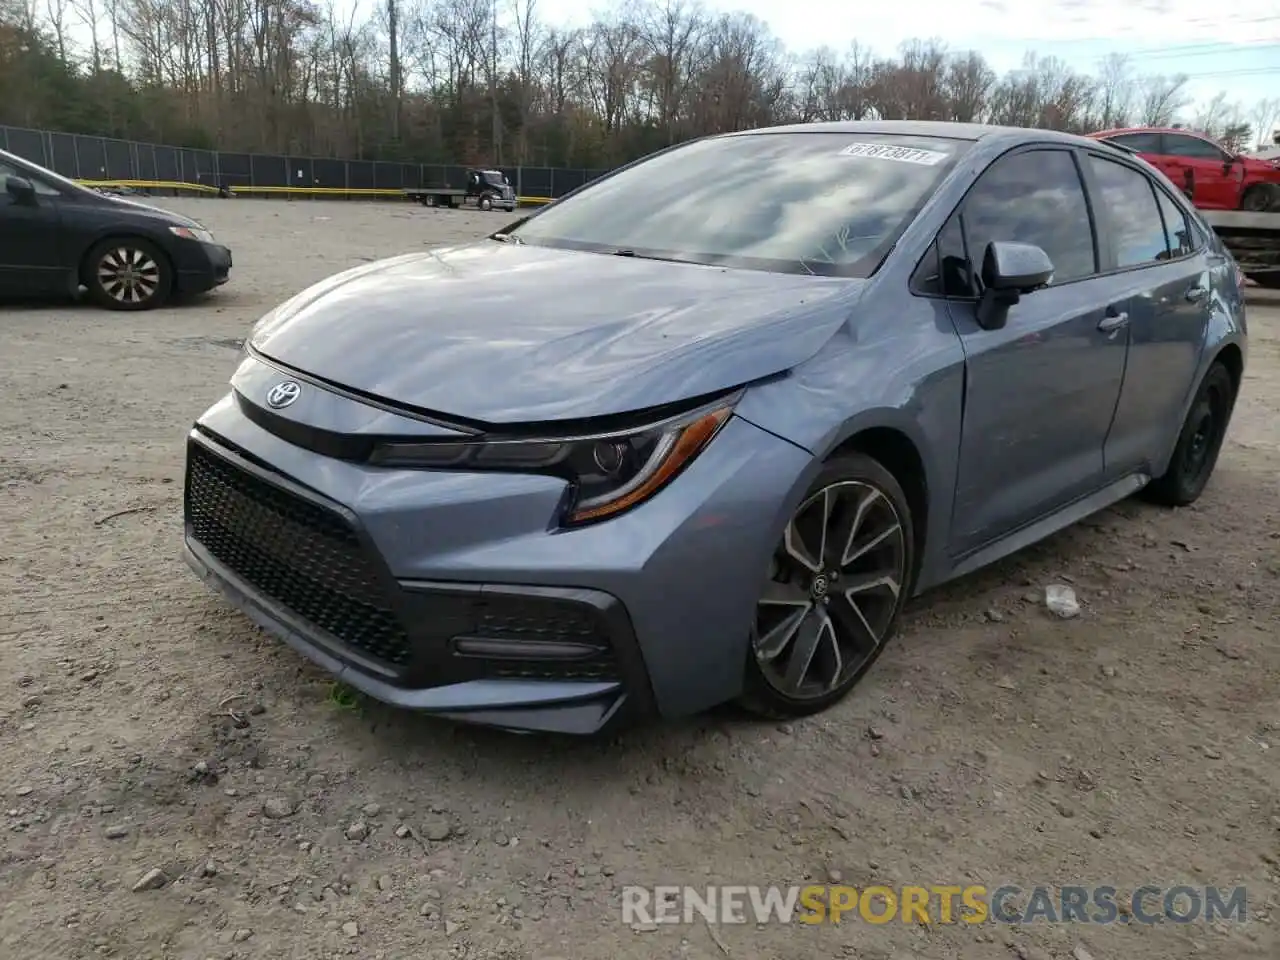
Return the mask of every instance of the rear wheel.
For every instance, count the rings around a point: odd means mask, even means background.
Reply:
[[[173,281],[172,271],[167,257],[150,242],[139,238],[111,238],[96,245],[86,257],[82,278],[95,302],[109,309],[134,311],[156,308],[170,297]]]
[[[869,668],[892,635],[909,592],[914,560],[913,533],[910,507],[898,481],[877,460],[855,452],[827,462],[792,517],[770,561],[769,576],[758,602],[748,658],[746,687],[740,702],[752,712],[771,717],[803,716],[819,712],[843,698]]]
[[[1273,195],[1268,186],[1259,184],[1248,188],[1242,196],[1240,210],[1250,212],[1265,212],[1273,206]]]
[[[1212,474],[1227,430],[1235,398],[1235,387],[1230,373],[1222,362],[1215,362],[1210,368],[1200,386],[1182,427],[1171,459],[1165,473],[1144,488],[1144,496],[1153,502],[1169,506],[1186,506],[1198,499]]]

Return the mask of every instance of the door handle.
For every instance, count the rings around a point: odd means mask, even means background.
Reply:
[[[1207,296],[1209,292],[1207,288],[1201,285],[1195,285],[1185,292],[1185,299],[1189,302],[1195,303],[1201,301]]]
[[[1097,326],[1097,330],[1107,333],[1112,333],[1126,326],[1129,321],[1129,316],[1127,312],[1120,312],[1104,317]]]

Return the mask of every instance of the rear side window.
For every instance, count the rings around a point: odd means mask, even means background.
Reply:
[[[1164,225],[1170,258],[1177,258],[1193,254],[1198,247],[1196,233],[1189,217],[1166,193],[1157,188],[1156,195]]]
[[[1156,133],[1134,133],[1105,138],[1110,142],[1117,143],[1139,152],[1159,155],[1162,151],[1161,135]]]
[[[1084,191],[1072,155],[1062,150],[1031,150],[998,159],[982,174],[966,199],[963,209],[963,224],[972,266],[979,268],[987,246],[991,241],[1016,241],[1041,246],[1054,265],[1054,284],[1090,276],[1097,272],[1094,240]]]
[[[1111,239],[1119,267],[1132,267],[1164,260],[1169,257],[1164,228],[1153,185],[1148,177],[1132,168],[1098,156],[1089,155],[1088,162],[1100,195],[1097,206],[1102,212],[1102,220]]]

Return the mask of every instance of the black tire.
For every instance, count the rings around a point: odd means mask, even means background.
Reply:
[[[1235,400],[1236,388],[1229,370],[1221,361],[1215,361],[1202,380],[1180,432],[1166,472],[1148,484],[1142,491],[1144,497],[1154,503],[1174,507],[1188,506],[1199,498],[1213,473],[1229,424]]]
[[[1259,184],[1248,188],[1241,197],[1240,210],[1248,212],[1266,212],[1274,205],[1274,196],[1268,185]]]
[[[486,194],[480,197],[478,203],[479,209],[486,212],[491,211],[493,204],[492,195]]]
[[[739,704],[754,714],[776,719],[806,716],[823,711],[845,697],[870,668],[894,634],[902,608],[910,595],[915,571],[914,534],[910,504],[893,474],[872,457],[856,452],[835,457],[824,465],[788,524],[770,562],[769,577],[763,588],[747,652],[746,678]],[[828,529],[836,532],[831,541],[822,540],[826,553],[809,585],[810,611],[802,614],[796,601],[770,598],[777,591],[796,591],[795,573],[810,576],[795,563],[790,573],[786,569],[797,556],[793,539],[813,539],[812,511],[821,508],[823,492],[843,499],[830,508]],[[794,672],[792,658],[801,646],[801,633],[810,615],[825,618],[829,633],[817,628],[809,656]],[[802,683],[814,670],[831,674],[797,695],[777,673],[800,674]],[[764,649],[764,642],[790,628],[792,635],[774,651]],[[879,575],[881,558],[898,582],[891,588]],[[883,525],[888,539],[879,540],[870,521],[874,517]],[[880,546],[862,546],[851,563],[842,562],[859,541]],[[863,518],[870,533],[863,539],[854,518]],[[834,555],[831,545],[844,538],[844,546]],[[817,553],[801,546],[800,553]],[[821,594],[817,580],[824,580]],[[783,621],[797,623],[788,628]]]
[[[138,237],[120,237],[105,239],[93,247],[84,260],[81,279],[88,289],[90,297],[99,305],[111,310],[134,311],[153,309],[169,300],[173,287],[173,271],[168,257],[151,242]]]

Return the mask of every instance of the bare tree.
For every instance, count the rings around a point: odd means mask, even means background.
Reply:
[[[95,0],[72,0],[72,7],[83,25],[88,29],[90,36],[90,51],[92,71],[95,75],[100,73],[102,68],[101,59],[100,32],[102,12]]]
[[[401,134],[403,83],[403,76],[400,51],[401,35],[401,0],[384,0],[387,33],[388,38],[389,72],[389,94],[392,102],[391,117],[391,134],[393,139],[399,141]]]
[[[583,29],[553,29],[541,21],[536,0],[260,0],[0,0],[0,23],[21,32],[22,44],[44,58],[38,61],[0,58],[1,122],[242,151],[474,164],[531,163],[597,168],[615,164],[691,137],[791,121],[898,118],[1000,123],[1081,131],[1140,123],[1167,126],[1187,109],[1186,77],[1141,77],[1125,57],[1106,57],[1092,77],[1056,59],[1028,54],[1020,68],[999,77],[979,52],[950,50],[940,40],[910,40],[890,57],[855,42],[843,51],[825,47],[792,57],[765,24],[747,14],[711,12],[702,0],[620,0]],[[1280,101],[1272,97],[1245,111],[1223,96],[1202,106],[1194,119],[1230,144],[1241,140],[1247,127],[1263,140],[1280,117]]]
[[[1137,93],[1137,86],[1129,59],[1122,54],[1110,54],[1101,60],[1096,87],[1097,124],[1102,129],[1115,129],[1129,126],[1134,112],[1134,104]]]
[[[1187,76],[1179,74],[1172,77],[1158,75],[1145,78],[1141,85],[1140,121],[1145,126],[1166,127],[1173,123],[1179,112],[1189,104],[1190,99],[1185,90]]]
[[[973,122],[979,119],[989,99],[991,90],[996,82],[996,75],[979,53],[971,51],[963,55],[952,57],[947,68],[946,87],[950,102],[950,118],[958,122]]]
[[[66,26],[67,0],[45,0],[45,12],[47,20],[54,34],[58,57],[65,62],[68,58],[68,49],[66,39]]]
[[[543,27],[537,18],[536,0],[511,0],[514,28],[516,97],[520,125],[517,144],[517,162],[522,164],[527,161],[528,147],[528,134],[535,95],[535,84],[537,64],[542,56],[547,38]]]
[[[1280,120],[1280,97],[1276,98],[1264,98],[1257,101],[1250,112],[1249,117],[1255,137],[1255,146],[1259,148],[1270,145],[1274,142],[1280,143],[1280,132],[1276,128],[1277,121]]]

